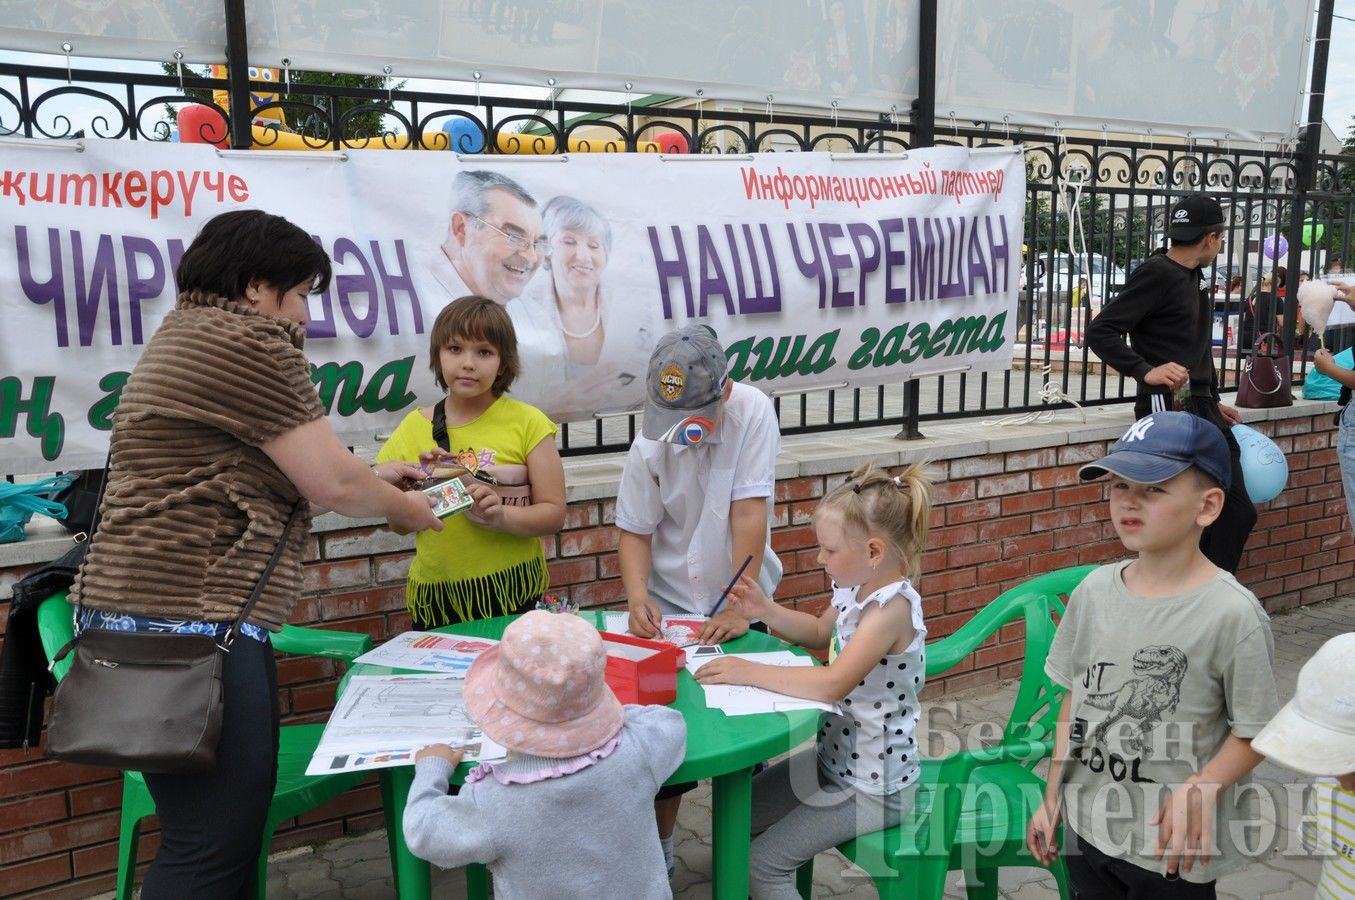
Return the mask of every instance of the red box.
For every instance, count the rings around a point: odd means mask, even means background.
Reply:
[[[676,672],[685,666],[686,655],[683,650],[667,642],[650,640],[627,634],[602,632],[608,655],[605,668],[605,680],[622,704],[668,705],[676,699]]]

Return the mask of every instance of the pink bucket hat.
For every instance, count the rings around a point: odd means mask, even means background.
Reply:
[[[468,713],[487,737],[511,750],[548,758],[566,758],[583,755],[605,743],[621,729],[624,715],[622,706],[604,680],[606,653],[598,631],[578,616],[531,611],[507,627],[499,644],[479,656],[467,673],[464,697]]]

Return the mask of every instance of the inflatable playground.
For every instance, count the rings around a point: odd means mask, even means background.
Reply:
[[[251,149],[293,151],[333,151],[333,143],[293,131],[288,126],[283,108],[278,104],[278,94],[267,87],[278,82],[278,69],[250,67],[251,100],[256,112],[251,124]],[[460,154],[486,153],[486,130],[478,121],[464,114],[454,114],[436,131],[421,133],[416,142],[411,135],[389,134],[341,139],[341,149],[417,149],[450,151]],[[559,153],[628,152],[625,139],[603,134],[571,136],[560,147],[560,141],[551,133],[503,132],[493,135],[495,154],[549,155]],[[213,91],[214,105],[191,104],[178,109],[178,141],[182,143],[206,143],[225,149],[229,147],[227,120],[229,100],[226,90]],[[636,152],[678,154],[689,153],[688,139],[681,132],[667,131],[655,135],[654,140],[636,141]],[[226,78],[225,65],[212,65],[212,77]]]

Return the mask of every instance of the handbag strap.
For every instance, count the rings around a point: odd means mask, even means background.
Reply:
[[[251,594],[241,611],[218,645],[224,651],[228,652],[237,632],[256,603],[260,598],[285,548],[291,530],[301,515],[305,498],[299,498],[296,503],[275,548]]]
[[[1279,335],[1273,332],[1266,332],[1257,336],[1253,343],[1252,356],[1261,355],[1272,357],[1283,354],[1283,346]],[[1272,352],[1268,353],[1264,350],[1267,340],[1271,341]],[[1280,353],[1273,352],[1276,346],[1279,346]]]
[[[240,627],[261,596],[284,550],[291,530],[300,517],[304,498],[297,500],[285,525],[282,534],[248,600],[217,646],[227,653]],[[74,614],[75,623],[74,636],[50,662],[49,670],[66,655],[78,640],[81,632],[80,623],[82,604],[78,603]]]
[[[1285,385],[1282,372],[1280,368],[1269,356],[1265,359],[1270,359],[1274,368],[1276,383],[1272,389],[1267,390],[1257,386],[1252,375],[1253,369],[1250,359],[1242,372],[1242,376],[1254,391],[1262,395],[1272,395],[1278,393]]]
[[[448,431],[445,402],[440,400],[434,404],[432,422],[432,436],[435,442],[441,449],[450,452],[450,440]]]
[[[94,512],[88,532],[74,535],[72,539],[77,544],[84,543],[88,546],[91,542],[101,521],[102,503],[106,490],[111,468],[111,460],[112,448],[110,435],[110,442],[94,507]],[[77,601],[73,614],[73,636],[70,642],[52,662],[53,667],[79,637],[83,605],[81,601]]]

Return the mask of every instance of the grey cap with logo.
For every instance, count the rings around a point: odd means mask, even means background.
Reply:
[[[649,439],[685,445],[697,444],[713,431],[726,379],[726,360],[724,350],[712,330],[703,325],[689,325],[661,336],[649,360],[642,434]]]

